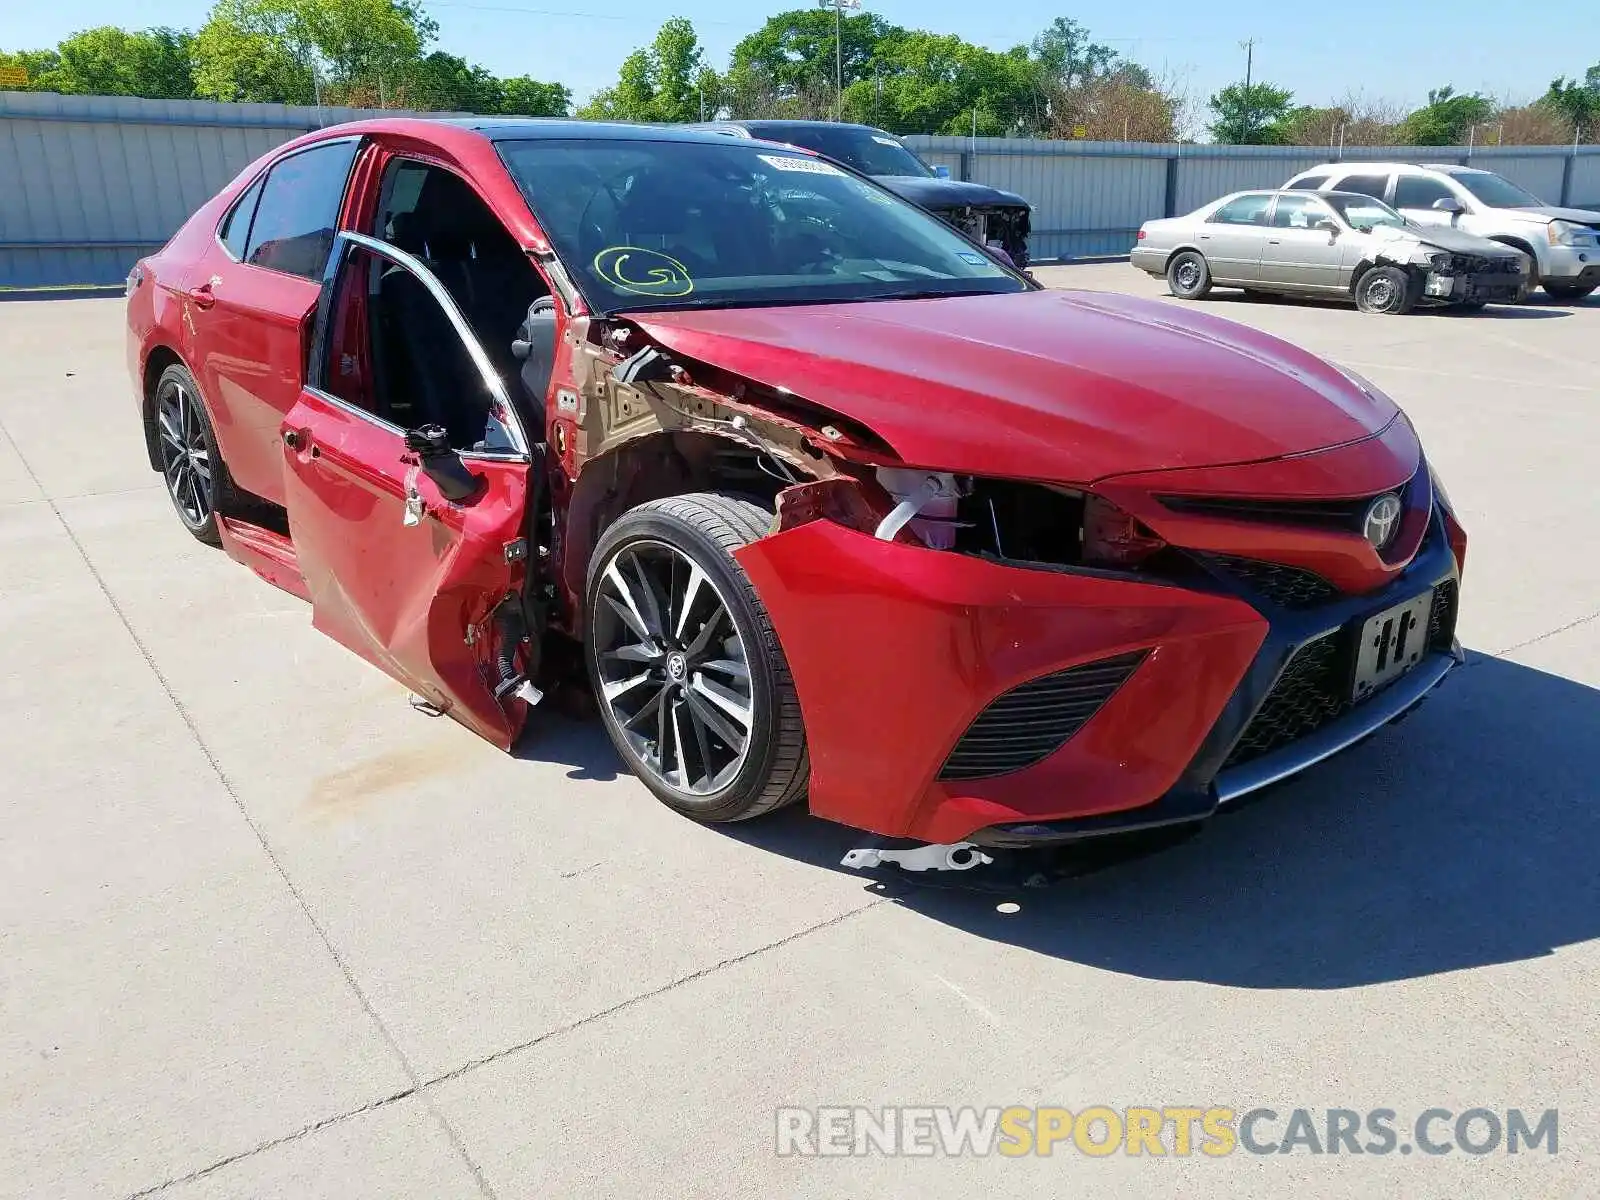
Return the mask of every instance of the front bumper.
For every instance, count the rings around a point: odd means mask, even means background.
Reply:
[[[1523,271],[1513,272],[1489,272],[1446,274],[1430,273],[1425,277],[1423,295],[1424,299],[1438,303],[1457,303],[1488,302],[1513,303],[1521,301],[1527,294],[1527,276]]]
[[[1438,516],[1422,551],[1381,589],[1298,612],[1246,600],[1236,592],[1199,590],[1104,573],[1025,567],[883,541],[823,520],[761,539],[737,552],[768,610],[792,671],[806,725],[812,767],[810,805],[813,813],[860,829],[933,843],[972,841],[995,848],[1045,844],[1204,819],[1225,803],[1297,772],[1355,743],[1413,707],[1456,663],[1453,653],[1432,654],[1380,692],[1306,737],[1234,766],[1229,758],[1297,651],[1457,575],[1456,563]],[[1149,651],[1136,670],[1077,733],[1036,765],[985,779],[952,779],[944,769],[952,748],[994,700],[1023,682],[1135,650]]]
[[[1549,247],[1541,274],[1544,279],[1559,283],[1584,286],[1600,285],[1600,249],[1580,247]]]

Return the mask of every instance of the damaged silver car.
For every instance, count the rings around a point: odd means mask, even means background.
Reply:
[[[1529,280],[1528,257],[1513,248],[1453,228],[1419,226],[1374,197],[1353,193],[1262,190],[1230,194],[1185,216],[1150,221],[1140,228],[1131,263],[1151,275],[1164,276],[1175,297],[1200,300],[1214,286],[1239,287],[1248,293],[1300,295],[1350,299],[1364,312],[1403,314],[1422,304],[1480,308],[1490,303],[1518,303],[1526,297]]]

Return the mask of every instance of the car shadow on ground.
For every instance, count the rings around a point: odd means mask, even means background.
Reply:
[[[1136,976],[1256,988],[1327,989],[1386,982],[1538,957],[1600,936],[1600,872],[1594,863],[1600,828],[1595,770],[1600,744],[1600,690],[1503,660],[1476,656],[1405,721],[1255,802],[1212,821],[1198,836],[1154,854],[1149,846],[1106,848],[1063,865],[1059,856],[1039,856],[1060,881],[1045,887],[1017,887],[1020,872],[987,879],[988,869],[914,876],[892,867],[862,873],[863,885],[930,919],[1041,954]],[[720,830],[751,845],[835,869],[846,849],[873,844],[870,837],[792,811]]]
[[[1555,300],[1542,294],[1519,304],[1492,303],[1481,309],[1467,309],[1456,306],[1442,307],[1417,306],[1408,316],[1460,319],[1487,319],[1534,320],[1570,317],[1573,302]],[[1346,301],[1328,298],[1271,294],[1254,295],[1236,291],[1216,290],[1194,303],[1276,306],[1351,311],[1355,311],[1354,305]],[[1588,302],[1578,302],[1581,307]]]

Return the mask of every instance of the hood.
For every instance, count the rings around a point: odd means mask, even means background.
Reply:
[[[1368,391],[1318,357],[1252,328],[1155,301],[1107,293],[1034,291],[1016,294],[756,309],[689,310],[633,314],[628,318],[661,346],[802,398],[873,429],[909,464],[971,474],[1078,484],[1121,473],[1260,461],[1346,444],[1381,432],[1399,411],[1386,397]]]
[[[1028,208],[1029,204],[1018,195],[976,183],[935,177],[903,176],[876,176],[877,181],[890,190],[917,205],[932,210],[962,207],[986,207],[999,206]]]
[[[1552,220],[1562,220],[1592,226],[1600,227],[1600,211],[1553,206],[1542,206],[1538,207],[1497,210],[1499,212],[1537,222],[1546,223]]]
[[[1378,243],[1394,247],[1419,245],[1450,252],[1491,257],[1521,257],[1520,252],[1508,246],[1468,232],[1457,227],[1428,225],[1402,229],[1391,226],[1376,226],[1368,236]]]

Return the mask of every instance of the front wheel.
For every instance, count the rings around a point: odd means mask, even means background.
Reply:
[[[1355,297],[1357,306],[1362,312],[1400,315],[1411,311],[1417,302],[1420,290],[1412,276],[1397,267],[1379,266],[1367,271],[1357,283]]]
[[[1176,297],[1188,300],[1202,299],[1210,292],[1212,284],[1209,268],[1203,255],[1195,251],[1184,251],[1172,257],[1167,266],[1166,277],[1171,293]]]
[[[809,769],[803,722],[789,667],[762,602],[732,553],[763,535],[772,523],[772,509],[745,497],[703,492],[652,501],[630,510],[606,531],[592,556],[587,590],[586,657],[599,708],[610,738],[633,770],[658,798],[675,810],[702,822],[729,822],[763,815],[803,796]]]
[[[1596,290],[1600,285],[1593,285],[1560,283],[1546,280],[1543,285],[1547,293],[1555,299],[1570,302],[1580,301],[1586,298]]]

